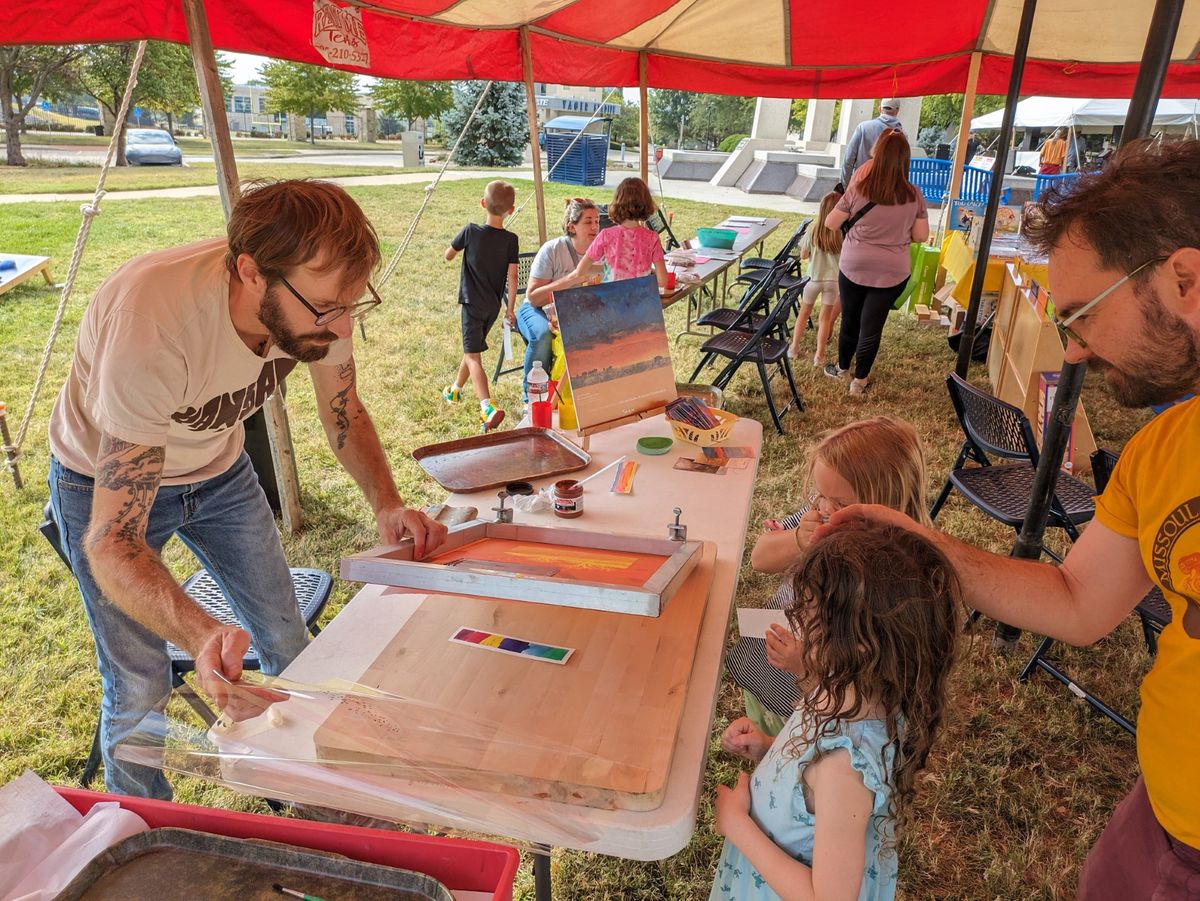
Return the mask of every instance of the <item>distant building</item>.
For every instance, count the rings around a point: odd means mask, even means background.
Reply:
[[[287,113],[272,113],[267,111],[267,90],[264,85],[254,84],[233,85],[233,93],[224,99],[230,132],[269,137],[288,137],[302,141],[307,137],[310,123],[308,116],[291,116]],[[317,137],[360,137],[366,122],[372,113],[368,105],[350,114],[334,111],[321,111],[312,120],[311,127]]]
[[[580,87],[535,83],[534,88],[539,126],[543,125],[549,120],[565,114],[572,114],[588,116],[600,109],[598,116],[618,116],[622,110],[621,103],[604,102],[608,89],[593,87]]]

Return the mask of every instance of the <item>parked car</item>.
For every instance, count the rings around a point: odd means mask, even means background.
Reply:
[[[131,165],[148,165],[152,164],[173,165],[182,165],[182,152],[169,133],[161,129],[129,128],[126,134],[126,145],[125,154],[127,162]]]

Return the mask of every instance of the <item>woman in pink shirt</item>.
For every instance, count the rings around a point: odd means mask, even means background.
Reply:
[[[839,290],[842,306],[842,320],[837,363],[825,366],[824,373],[835,378],[849,378],[852,360],[855,368],[848,388],[851,395],[862,395],[870,384],[869,375],[877,354],[887,316],[911,275],[910,243],[928,240],[929,226],[925,201],[920,191],[907,180],[911,153],[906,136],[896,129],[882,133],[874,148],[871,161],[857,171],[842,199],[824,221],[827,228],[838,230],[849,220],[854,220],[844,240],[839,262]]]
[[[663,250],[658,235],[644,225],[645,220],[654,214],[656,208],[647,185],[640,178],[630,177],[620,183],[608,208],[608,215],[616,224],[600,231],[573,272],[550,286],[553,291],[591,283],[593,270],[598,263],[606,262],[614,280],[637,278],[655,272],[659,286],[666,286],[667,276]]]

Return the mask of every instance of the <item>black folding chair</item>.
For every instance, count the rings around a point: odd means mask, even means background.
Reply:
[[[695,323],[700,326],[707,326],[720,330],[727,330],[737,322],[739,330],[752,332],[757,329],[770,309],[770,304],[782,278],[786,275],[789,267],[785,260],[765,270],[760,270],[765,277],[747,285],[741,299],[736,307],[720,307],[702,315]],[[748,312],[749,316],[743,316],[743,312]]]
[[[666,215],[661,209],[657,209],[645,222],[646,227],[656,232],[661,239],[665,236],[666,241],[664,250],[668,252],[673,249],[681,247],[680,242],[676,239]]]
[[[1027,512],[1039,455],[1030,424],[1023,411],[974,387],[954,373],[945,380],[954,408],[965,437],[960,453],[930,512],[931,518],[935,518],[953,489],[957,489],[968,501],[990,517],[1019,532]],[[1078,526],[1090,520],[1095,511],[1092,487],[1080,480],[1060,471],[1057,478],[1048,521],[1049,526],[1064,529],[1072,541],[1078,538]],[[1016,462],[992,464],[989,454]],[[1061,561],[1051,550],[1043,549],[1047,555]],[[963,467],[969,459],[978,466]]]
[[[746,308],[727,330],[707,339],[701,347],[702,361],[690,380],[694,382],[705,362],[719,356],[729,361],[713,381],[713,385],[724,390],[743,363],[753,362],[757,368],[773,423],[779,433],[783,435],[782,418],[794,404],[798,412],[804,409],[787,357],[786,321],[794,300],[794,294],[802,290],[802,284],[783,295],[753,332],[742,330],[741,325],[753,314]],[[773,365],[785,376],[792,398],[781,411],[777,410],[771,389],[767,365]]]
[[[314,637],[320,631],[316,623],[328,600],[333,584],[329,574],[319,569],[291,568],[292,581],[306,626]],[[182,588],[205,612],[222,623],[237,626],[238,621],[226,597],[207,570],[201,569],[183,583]],[[172,687],[196,712],[209,727],[216,722],[217,716],[185,681],[184,676],[195,669],[195,661],[184,651],[168,641],[167,650],[171,665]],[[38,529],[70,571],[71,565],[62,543],[60,530],[48,502],[43,510],[44,518]],[[81,786],[87,788],[94,779],[101,762],[100,725],[98,720],[91,748],[80,779]],[[258,670],[261,665],[256,649],[251,645],[243,659],[243,669]]]
[[[1047,659],[1047,655],[1055,640],[1047,636],[1042,641],[1020,674],[1020,680],[1025,683],[1036,670],[1042,670],[1064,685],[1076,696],[1084,700],[1096,710],[1131,734],[1136,734],[1136,728],[1133,723],[1080,685]],[[1170,607],[1159,588],[1155,587],[1136,605],[1135,612],[1139,618],[1148,652],[1153,657],[1157,652],[1157,637],[1171,621],[1172,615]],[[1118,456],[1107,449],[1099,449],[1090,456],[1097,494],[1103,494]]]
[[[517,292],[518,298],[526,293],[529,276],[533,260],[536,256],[536,252],[520,253],[518,261]],[[505,343],[501,340],[497,361],[492,379],[494,384],[502,375],[523,370],[523,357],[521,363],[504,369],[506,354]],[[520,335],[519,329],[512,328],[514,334]]]
[[[798,255],[798,246],[813,220],[805,218],[773,258],[747,257],[740,262],[739,272],[734,281],[744,284],[752,284],[762,279],[771,268],[785,261],[788,265],[783,276],[778,285],[778,290],[790,290],[801,276],[800,272],[801,262]]]

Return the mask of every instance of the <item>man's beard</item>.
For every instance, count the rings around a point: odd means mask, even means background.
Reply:
[[[1173,402],[1195,390],[1200,379],[1200,337],[1183,318],[1164,308],[1156,298],[1144,298],[1139,295],[1138,301],[1142,304],[1146,323],[1145,331],[1125,362],[1119,367],[1099,357],[1089,360],[1089,367],[1101,372],[1118,403],[1127,407],[1143,407]]]
[[[328,354],[329,344],[320,342],[332,342],[338,337],[328,330],[311,334],[299,335],[290,329],[276,292],[278,286],[272,286],[265,294],[259,308],[258,319],[268,329],[273,343],[287,354],[300,362],[311,363],[322,359]]]

